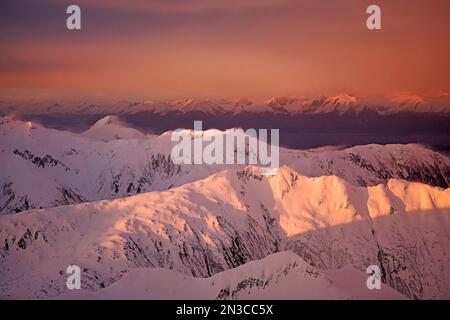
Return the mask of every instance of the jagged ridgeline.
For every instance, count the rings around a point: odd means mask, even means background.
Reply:
[[[450,261],[445,257],[449,244],[450,216],[450,190],[402,180],[391,180],[386,184],[369,187],[355,186],[336,176],[309,178],[288,167],[283,167],[274,176],[262,176],[256,168],[224,171],[168,191],[147,193],[126,198],[39,210],[29,210],[19,214],[4,216],[0,219],[1,262],[0,267],[5,280],[1,291],[3,297],[52,297],[65,293],[65,268],[71,264],[80,265],[83,271],[82,287],[89,291],[96,291],[112,285],[129,272],[136,269],[165,268],[186,275],[199,278],[210,277],[285,250],[292,251],[313,270],[325,274],[351,268],[363,274],[369,265],[379,265],[382,271],[382,281],[406,298],[419,299],[448,298],[450,290],[448,282]],[[216,298],[228,298],[237,292],[256,289],[261,294],[265,289],[268,297],[279,298],[264,283],[269,280],[266,272],[277,272],[271,268],[259,277],[241,278],[243,288],[216,287]],[[354,278],[347,275],[350,286],[365,286],[366,277],[360,276],[362,283],[354,283]]]
[[[31,122],[24,122],[2,117],[0,125],[0,144],[3,169],[0,174],[0,214],[11,214],[34,208],[46,208],[66,204],[72,204],[96,200],[120,198],[145,192],[167,190],[205,177],[231,166],[195,166],[174,164],[170,157],[171,149],[170,134],[157,135],[145,135],[134,129],[126,127],[118,118],[109,116],[100,120],[86,132],[79,134],[47,129]],[[290,166],[305,176],[338,175],[354,185],[368,186],[386,182],[393,177],[447,188],[450,182],[450,161],[448,157],[419,145],[366,145],[341,150],[301,151],[280,148],[280,164]]]
[[[3,298],[63,297],[67,294],[65,269],[72,263],[82,267],[82,289],[102,295],[134,281],[145,284],[142,278],[149,269],[161,267],[176,273],[166,277],[207,278],[216,284],[211,289],[199,290],[200,297],[228,299],[245,297],[244,293],[271,298],[280,298],[280,287],[274,285],[273,278],[297,284],[306,281],[311,289],[300,292],[322,292],[323,297],[346,298],[355,297],[356,292],[338,279],[360,279],[365,287],[365,270],[370,265],[380,265],[383,283],[405,298],[419,299],[450,298],[448,284],[450,265],[448,257],[450,223],[449,160],[447,156],[419,145],[368,145],[344,149],[294,150],[280,148],[280,170],[269,176],[262,175],[258,167],[244,166],[175,165],[170,157],[170,133],[159,135],[138,134],[113,117],[100,120],[89,132],[79,134],[48,129],[32,123],[1,117],[0,146],[2,194],[0,200],[0,271],[2,278],[0,293]],[[281,259],[282,264],[273,265],[273,254],[288,250],[297,258]],[[236,282],[217,280],[222,272],[236,272]],[[313,297],[298,295],[298,285],[294,285],[285,297]],[[266,267],[248,267],[256,260]]]

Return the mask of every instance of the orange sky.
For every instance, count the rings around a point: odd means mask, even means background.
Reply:
[[[175,0],[171,1],[155,0],[123,0],[77,1],[82,10],[82,31],[68,31],[65,26],[65,11],[68,1],[7,1],[0,14],[2,33],[0,37],[0,96],[4,98],[25,97],[86,96],[165,98],[194,97],[237,97],[264,98],[276,95],[301,95],[334,94],[343,91],[361,95],[382,94],[402,91],[419,92],[450,92],[450,0],[418,1],[396,0],[392,1],[337,0],[333,1],[293,0]],[[365,26],[367,5],[375,3],[382,8],[382,31],[368,31]]]

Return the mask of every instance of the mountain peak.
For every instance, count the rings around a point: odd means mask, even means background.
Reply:
[[[116,126],[124,126],[123,122],[120,120],[118,116],[111,115],[107,115],[96,122],[91,128],[94,127],[100,127],[113,125]]]
[[[285,96],[280,96],[278,97],[273,97],[266,101],[265,104],[267,106],[271,107],[280,106],[284,106],[290,104],[292,104],[298,101],[298,100],[299,99]]]
[[[325,103],[330,103],[344,105],[352,105],[357,103],[358,102],[358,98],[357,100],[356,96],[345,93],[342,93],[336,96],[330,97],[325,100]]]
[[[99,120],[91,126],[88,130],[83,133],[84,136],[87,137],[100,140],[107,140],[105,141],[120,139],[132,139],[145,138],[145,135],[139,131],[133,128],[127,126],[119,117],[112,115],[107,115]]]

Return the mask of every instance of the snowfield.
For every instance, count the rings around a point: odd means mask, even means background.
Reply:
[[[65,292],[65,270],[68,265],[75,264],[83,267],[82,288],[97,290],[110,285],[131,270],[138,268],[165,268],[196,277],[208,277],[280,251],[291,250],[312,266],[324,270],[340,269],[349,265],[363,272],[370,265],[379,265],[383,271],[382,278],[385,282],[408,298],[448,298],[450,261],[448,256],[450,221],[450,190],[399,180],[390,180],[388,184],[369,187],[355,187],[335,176],[312,178],[302,176],[289,167],[282,167],[275,176],[267,177],[260,174],[258,168],[250,167],[241,170],[227,170],[204,179],[162,192],[152,192],[121,199],[100,201],[41,210],[32,210],[0,218],[0,243],[4,244],[0,251],[2,280],[2,297],[53,297]]]
[[[0,118],[0,299],[30,298],[77,299],[81,298],[198,299],[450,299],[450,158],[420,145],[366,145],[341,150],[326,148],[311,150],[280,149],[280,169],[271,175],[263,175],[260,167],[240,165],[175,165],[170,158],[170,132],[160,135],[146,135],[128,126],[115,117],[109,116],[100,120],[85,132],[79,134],[48,129],[31,122],[24,122],[8,117]],[[82,268],[81,291],[71,291],[66,288],[66,267],[73,264]],[[375,264],[381,268],[382,290],[368,290],[366,268]],[[212,134],[208,131],[190,134]]]
[[[161,191],[205,178],[220,171],[243,166],[203,165],[175,165],[170,158],[171,147],[170,132],[160,135],[144,135],[132,128],[127,127],[115,117],[108,116],[100,120],[84,133],[78,134],[44,128],[34,123],[15,120],[9,117],[0,118],[0,159],[2,166],[0,173],[0,214],[11,214],[34,208],[45,208],[105,199],[114,199],[150,191]],[[339,150],[331,150],[323,149],[302,151],[280,148],[280,164],[290,166],[303,176],[318,177],[326,175],[336,175],[355,185],[368,186],[386,182],[393,177],[447,188],[450,183],[450,158],[419,145],[368,145]],[[220,134],[227,135],[229,131],[225,131]],[[211,134],[210,130],[201,134]]]

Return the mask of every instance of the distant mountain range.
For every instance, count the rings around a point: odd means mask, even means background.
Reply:
[[[151,112],[161,114],[176,112],[182,114],[197,112],[214,115],[253,113],[289,114],[293,115],[302,114],[319,114],[336,113],[342,115],[347,113],[356,114],[364,112],[375,112],[381,115],[387,115],[405,112],[450,114],[450,94],[444,94],[424,97],[414,94],[404,94],[391,97],[359,97],[345,93],[335,96],[320,96],[312,98],[283,97],[273,97],[264,102],[255,102],[248,99],[187,99],[163,101],[119,101],[112,103],[89,103],[85,102],[77,103],[50,101],[40,101],[14,102],[0,101],[0,110],[5,116],[11,112],[26,113],[63,113],[61,112],[92,114],[130,114],[144,112]]]
[[[366,279],[362,276],[340,279],[350,290],[340,295],[335,284],[339,276],[331,276],[331,281],[326,280],[326,273],[340,272],[343,277],[349,267],[363,273],[369,265],[379,265],[383,282],[407,298],[416,299],[449,298],[450,261],[448,257],[450,221],[450,190],[394,179],[385,184],[369,187],[353,186],[335,175],[311,178],[300,175],[297,171],[285,166],[272,176],[262,176],[258,168],[230,169],[173,189],[160,192],[151,192],[120,199],[99,201],[39,210],[30,210],[0,218],[0,271],[2,275],[0,298],[48,298],[67,293],[65,268],[74,263],[83,269],[81,281],[83,290],[96,291],[112,285],[128,274],[117,286],[131,290],[117,292],[123,295],[141,294],[141,298],[162,298],[168,291],[148,293],[139,288],[130,289],[129,281],[159,285],[167,284],[172,290],[177,287],[173,282],[174,273],[148,270],[153,268],[165,268],[195,278],[211,277],[227,269],[231,272],[208,281],[213,287],[195,290],[196,295],[212,298],[244,298],[243,292],[263,293],[279,300],[281,287],[271,293],[278,278],[292,298],[296,297],[286,277],[290,274],[306,287],[299,287],[297,297],[314,297],[307,288],[318,292],[319,297],[347,298],[356,294],[350,287],[364,288]],[[253,275],[235,268],[281,251],[291,251],[302,259],[281,260],[274,266],[275,257],[262,261],[268,273],[256,271]],[[159,276],[147,281],[145,275]],[[136,274],[141,267],[147,270]]]
[[[159,134],[180,128],[193,128],[193,120],[202,120],[204,129],[216,128],[222,130],[235,127],[248,128],[280,128],[280,145],[290,148],[301,149],[333,145],[338,146],[351,146],[375,143],[379,144],[416,143],[428,145],[446,151],[450,151],[450,96],[445,94],[426,98],[416,95],[402,95],[391,98],[362,98],[347,94],[342,94],[337,96],[310,98],[274,97],[265,102],[253,102],[247,99],[233,100],[220,99],[200,100],[189,99],[165,101],[122,101],[106,103],[38,101],[18,103],[0,101],[0,115],[10,115],[24,120],[40,123],[49,128],[79,132],[87,131],[95,122],[108,115],[113,115],[141,132]]]

